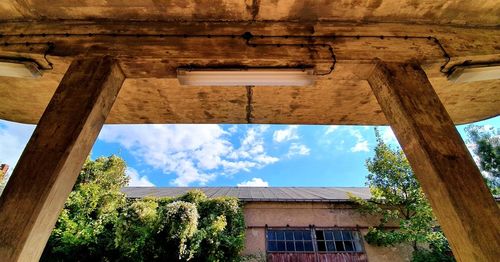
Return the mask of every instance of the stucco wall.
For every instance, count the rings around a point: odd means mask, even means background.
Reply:
[[[245,204],[244,210],[245,220],[247,226],[245,247],[244,254],[249,255],[265,254],[266,247],[265,238],[265,224],[269,227],[307,227],[311,224],[317,227],[343,227],[354,228],[359,227],[362,235],[366,234],[368,226],[376,225],[379,220],[375,217],[366,217],[361,215],[355,210],[348,205],[342,204],[312,203],[278,203],[252,202]],[[370,262],[385,261],[409,261],[411,254],[411,249],[409,246],[387,247],[378,247],[372,246],[364,242],[364,248]]]

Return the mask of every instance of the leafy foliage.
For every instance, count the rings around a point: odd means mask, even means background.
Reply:
[[[79,261],[101,260],[102,257],[112,257],[116,252],[114,245],[114,229],[119,213],[125,203],[125,197],[119,190],[128,183],[125,173],[126,164],[120,157],[112,156],[108,158],[104,157],[99,158],[94,161],[87,159],[74,187],[61,213],[44,252],[43,259],[54,261],[74,261],[77,253]]]
[[[479,167],[485,176],[485,181],[489,187],[493,195],[500,195],[500,129],[490,128],[483,126],[470,125],[466,127],[466,131],[469,137],[469,141],[474,145],[473,152],[479,157]]]
[[[239,201],[234,198],[221,198],[209,199],[200,191],[191,191],[177,198],[146,198],[137,200],[127,199],[120,189],[128,183],[125,173],[125,162],[116,156],[98,158],[94,161],[87,159],[73,191],[68,199],[49,240],[41,260],[48,261],[239,261],[244,242],[244,233],[245,229],[243,215]]]
[[[144,248],[152,238],[155,233],[156,224],[158,220],[158,215],[157,211],[158,207],[158,200],[150,198],[146,198],[139,201],[132,201],[128,203],[122,211],[115,226],[115,246],[120,247],[120,251],[123,257],[129,258],[136,257],[141,258],[146,256]]]
[[[452,261],[452,257],[446,254],[449,250],[448,244],[441,231],[435,230],[437,223],[433,215],[432,210],[422,191],[402,150],[394,149],[384,143],[377,129],[376,131],[377,144],[374,157],[367,160],[366,165],[369,172],[367,178],[372,196],[369,201],[351,195],[352,200],[356,202],[361,213],[380,216],[380,225],[370,228],[365,238],[369,244],[381,246],[390,246],[402,243],[411,244],[414,250],[414,260],[424,257],[432,261],[430,255],[440,254]],[[386,226],[397,225],[398,230],[388,230]]]
[[[2,194],[8,180],[8,176],[2,171],[0,171],[0,195]]]
[[[236,198],[226,197],[208,199],[199,203],[199,210],[201,218],[201,229],[197,237],[200,241],[200,251],[194,260],[199,261],[226,261],[235,261],[230,259],[238,257],[240,252],[244,246],[244,237],[245,227],[242,210],[240,206],[239,202]]]

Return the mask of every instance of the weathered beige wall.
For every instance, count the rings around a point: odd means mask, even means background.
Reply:
[[[401,245],[393,247],[379,247],[370,245],[363,240],[365,251],[367,255],[370,262],[376,262],[399,261],[410,261],[412,252],[412,248],[407,245]],[[367,233],[368,229],[360,229],[360,231],[363,236]]]
[[[312,203],[278,203],[252,202],[245,205],[244,210],[245,220],[247,228],[244,255],[252,255],[265,254],[265,224],[269,227],[286,227],[287,223],[291,227],[307,227],[312,224],[318,227],[354,227],[359,226],[362,235],[366,234],[368,226],[372,226],[378,224],[378,219],[374,217],[364,217],[348,205],[342,204]],[[411,254],[411,248],[408,246],[386,247],[378,247],[372,246],[364,242],[364,248],[370,262],[385,261],[409,261]]]

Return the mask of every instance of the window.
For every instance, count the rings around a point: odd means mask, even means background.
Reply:
[[[342,229],[267,229],[267,248],[268,252],[321,252],[332,253],[347,252],[358,253],[363,251],[360,235],[358,231]]]
[[[267,230],[267,236],[268,252],[314,252],[312,236],[310,230]]]
[[[323,252],[362,252],[361,240],[359,236],[359,232],[355,231],[347,230],[315,230],[316,236],[318,251]]]

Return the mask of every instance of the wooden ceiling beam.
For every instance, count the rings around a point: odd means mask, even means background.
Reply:
[[[446,53],[433,38],[382,38],[371,37],[358,39],[353,37],[330,39],[325,38],[315,39],[313,43],[309,38],[295,38],[292,42],[289,38],[257,37],[248,42],[241,37],[165,37],[97,36],[90,37],[82,36],[58,37],[22,36],[7,36],[2,39],[4,44],[0,43],[0,56],[32,58],[45,68],[54,57],[69,58],[84,55],[111,55],[117,58],[123,66],[127,78],[141,78],[145,77],[162,78],[176,77],[176,68],[181,67],[286,67],[316,67],[319,74],[324,74],[337,65],[343,65],[335,69],[346,69],[334,76],[338,79],[367,79],[364,70],[357,71],[349,65],[367,65],[375,58],[398,62],[413,60],[425,64],[446,65],[448,60]]]
[[[241,37],[246,32],[250,32],[255,36],[250,43],[301,43],[328,44],[332,46],[339,61],[370,61],[375,57],[389,61],[399,62],[417,60],[422,64],[442,63],[446,60],[445,53],[451,57],[448,67],[461,64],[466,61],[479,62],[491,62],[500,60],[498,45],[500,41],[500,29],[496,27],[478,27],[406,24],[402,23],[385,23],[321,22],[308,23],[286,22],[158,22],[80,21],[0,22],[0,44],[17,43],[9,46],[2,45],[0,55],[11,54],[25,54],[45,52],[40,45],[24,46],[25,43],[40,43],[53,42],[56,46],[50,54],[54,56],[75,56],[87,52],[91,48],[99,52],[138,58],[195,59],[201,56],[213,61],[233,58],[239,60],[243,58],[289,60],[296,58],[310,60],[311,52],[303,49],[290,46],[283,48],[260,46],[251,51]],[[319,62],[327,52],[318,51],[314,60]],[[281,38],[259,38],[262,36],[284,36]],[[316,50],[322,49],[315,45]]]

